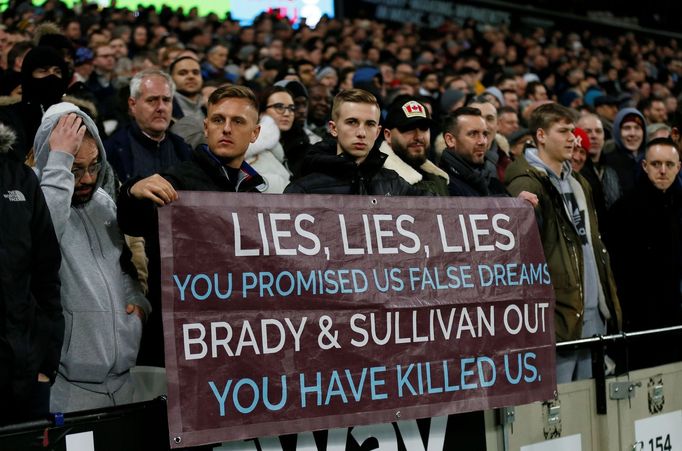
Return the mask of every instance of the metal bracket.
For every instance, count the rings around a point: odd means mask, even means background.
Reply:
[[[515,419],[515,407],[511,406],[512,407],[504,407],[499,410],[500,416],[500,425],[509,425],[514,423]]]
[[[558,399],[552,401],[544,402],[542,406],[543,408],[543,417],[544,423],[543,430],[543,434],[546,440],[554,438],[560,437],[562,432],[561,413],[561,404]]]
[[[635,387],[640,387],[642,386],[641,382],[613,382],[609,384],[609,394],[610,399],[614,400],[618,400],[629,399],[635,396]]]
[[[662,375],[658,374],[650,378],[648,384],[648,402],[649,410],[652,415],[658,413],[662,411],[665,403],[664,391]]]

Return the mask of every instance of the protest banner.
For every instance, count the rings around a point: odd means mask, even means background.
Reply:
[[[532,208],[520,199],[495,199],[246,194],[181,192],[178,201],[159,210],[164,328],[168,382],[168,414],[171,445],[177,447],[307,431],[424,418],[525,403],[552,398],[556,387],[553,292]]]

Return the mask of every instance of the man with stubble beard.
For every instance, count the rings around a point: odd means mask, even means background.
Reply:
[[[202,95],[203,81],[199,62],[194,56],[185,54],[179,57],[170,64],[169,71],[176,86],[176,91],[173,97],[172,108],[172,115],[174,122],[170,130],[184,139],[193,148],[200,144],[205,142],[203,130],[203,121],[206,116],[206,109]]]
[[[390,106],[385,121],[383,132],[385,141],[381,144],[380,151],[388,156],[383,167],[396,171],[405,181],[416,187],[433,194],[448,196],[448,174],[427,159],[427,154],[430,144],[430,127],[434,124],[427,107],[411,96],[399,96]]]
[[[113,406],[132,402],[134,389],[130,369],[135,363],[140,344],[143,322],[150,315],[151,307],[134,275],[128,252],[116,219],[116,206],[113,200],[102,188],[102,168],[105,152],[94,121],[72,103],[58,103],[47,110],[34,141],[35,167],[60,247],[63,263],[59,272],[61,283],[61,299],[65,314],[65,337],[59,366],[50,396],[50,412],[68,412]]]

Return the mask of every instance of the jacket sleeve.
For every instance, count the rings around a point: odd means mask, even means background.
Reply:
[[[73,155],[64,152],[56,151],[50,151],[48,157],[46,166],[42,169],[42,176],[40,181],[40,185],[51,216],[55,232],[58,240],[60,241],[71,213],[71,205],[74,188],[74,177],[71,170],[74,159]]]
[[[43,361],[39,365],[39,371],[48,376],[50,380],[54,381],[59,363],[64,333],[64,323],[60,295],[60,282],[59,273],[61,262],[61,255],[59,245],[52,223],[49,210],[41,189],[36,181],[35,185],[33,221],[31,225],[31,231],[33,242],[33,260],[31,280],[31,291],[37,303],[39,313],[44,317],[40,325],[41,333],[48,337],[48,344]]]
[[[284,190],[283,194],[303,194],[307,192],[300,183],[296,182],[292,182],[288,184]]]
[[[539,204],[534,209],[536,221],[541,231],[544,225],[543,210],[548,200],[541,185],[538,181],[526,176],[523,176],[515,178],[506,184],[506,189],[512,197],[517,197],[522,191],[526,191],[538,195]]]
[[[149,318],[152,308],[151,304],[144,295],[140,283],[127,273],[123,273],[123,281],[126,303],[139,306],[145,314],[145,318]]]

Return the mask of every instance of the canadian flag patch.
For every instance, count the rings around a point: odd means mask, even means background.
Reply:
[[[425,109],[421,104],[415,101],[410,101],[401,106],[407,118],[416,117],[420,117],[427,118],[426,114]]]

